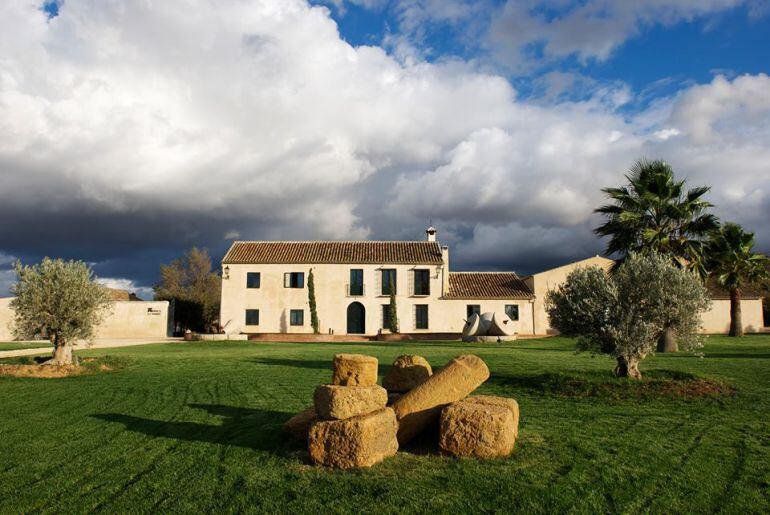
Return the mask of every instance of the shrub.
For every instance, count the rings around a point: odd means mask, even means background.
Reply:
[[[676,267],[667,258],[657,254],[642,255],[632,254],[611,276],[599,267],[579,268],[571,273],[561,288],[549,292],[546,297],[546,308],[553,326],[564,335],[578,338],[578,350],[608,354],[617,360],[616,375],[620,377],[640,378],[639,362],[655,351],[658,339],[667,326],[673,328],[677,333],[681,347],[688,350],[702,346],[698,333],[701,313],[709,308],[707,293],[700,278],[693,272]]]

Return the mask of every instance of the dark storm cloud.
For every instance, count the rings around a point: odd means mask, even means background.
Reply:
[[[36,261],[47,254],[91,261],[100,277],[124,281],[132,287],[150,287],[157,279],[158,266],[192,246],[207,247],[218,261],[232,239],[421,239],[430,220],[439,228],[440,241],[451,246],[453,269],[509,269],[527,273],[598,253],[604,245],[591,234],[592,211],[602,200],[599,188],[620,183],[630,163],[642,155],[665,158],[692,184],[711,184],[719,212],[757,232],[761,248],[768,248],[770,229],[765,223],[770,204],[770,78],[762,74],[692,86],[638,114],[619,111],[630,92],[614,82],[581,102],[534,103],[520,100],[506,78],[477,70],[474,63],[459,61],[401,62],[377,47],[352,47],[341,39],[327,11],[298,0],[255,2],[194,2],[182,10],[173,2],[152,3],[69,0],[50,21],[42,10],[23,2],[0,3],[0,293],[7,287],[10,258]]]

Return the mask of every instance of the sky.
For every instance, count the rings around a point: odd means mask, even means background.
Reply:
[[[46,256],[88,261],[102,282],[150,297],[160,267],[193,246],[206,247],[217,262],[234,239],[422,239],[429,222],[437,227],[440,242],[450,246],[452,270],[511,270],[526,274],[603,252],[605,243],[591,233],[600,221],[592,211],[604,202],[600,188],[619,185],[638,158],[665,159],[690,186],[709,185],[716,215],[756,233],[758,250],[770,252],[770,3],[765,0],[269,0],[0,0],[0,296],[8,294],[15,259],[31,264]]]

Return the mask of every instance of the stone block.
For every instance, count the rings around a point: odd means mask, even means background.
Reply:
[[[367,386],[377,384],[378,361],[375,357],[357,354],[336,354],[333,360],[333,373],[332,384],[346,386]]]
[[[316,389],[314,395],[314,401],[315,411],[319,418],[327,420],[339,420],[370,413],[385,407],[388,399],[387,391],[377,384],[368,386],[319,385]]]
[[[373,413],[342,420],[323,421],[319,420],[311,425],[308,438],[308,449],[313,463],[338,468],[369,467],[396,453],[398,449],[397,432],[398,424],[394,411],[390,408],[384,408]]]
[[[307,439],[310,425],[318,418],[315,411],[315,407],[310,407],[295,415],[286,422],[284,424],[284,430],[297,440],[307,441]]]
[[[426,381],[432,374],[432,369],[428,361],[424,358],[420,356],[408,355],[402,355],[395,360],[390,369],[383,379],[383,385],[388,391],[404,393],[413,389]]]
[[[513,450],[515,442],[514,418],[510,407],[505,405],[460,401],[444,408],[441,413],[439,435],[439,447],[443,453],[459,457],[493,458],[508,456]]]
[[[443,407],[464,398],[489,378],[489,370],[485,363],[479,357],[472,355],[465,355],[455,358],[419,386],[405,394],[392,405],[399,421],[398,440],[402,445],[410,440],[438,418]]]
[[[514,432],[514,438],[518,438],[518,431],[520,414],[518,402],[514,399],[505,397],[485,395],[476,395],[468,397],[460,402],[471,404],[494,405],[506,407],[511,411],[514,422],[513,428]]]

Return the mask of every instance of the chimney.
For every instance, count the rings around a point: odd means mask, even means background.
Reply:
[[[426,230],[427,237],[427,241],[431,242],[435,242],[436,240],[437,229],[435,227],[431,226]]]

